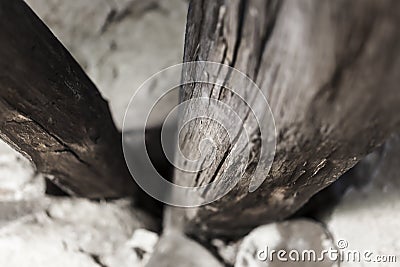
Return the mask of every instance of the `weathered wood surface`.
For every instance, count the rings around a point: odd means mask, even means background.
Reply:
[[[1,137],[33,161],[39,171],[45,173],[58,185],[69,192],[78,195],[92,198],[117,197],[131,194],[134,190],[134,183],[130,176],[124,161],[121,145],[121,137],[114,125],[107,104],[91,81],[69,53],[50,31],[22,0],[0,0],[0,129]]]
[[[200,237],[223,236],[233,238],[244,234],[257,225],[286,218],[297,210],[313,195],[330,184],[385,140],[389,134],[399,129],[400,95],[400,2],[393,0],[356,0],[352,1],[308,0],[288,1],[240,0],[192,0],[189,9],[185,46],[185,61],[204,60],[224,63],[242,71],[255,81],[262,89],[268,100],[275,119],[277,131],[277,144],[274,162],[262,186],[255,192],[249,193],[248,188],[255,158],[247,165],[245,175],[234,189],[220,200],[206,206],[190,209],[172,209],[166,222],[169,227],[183,227],[186,233]],[[189,157],[196,157],[197,147],[206,130],[219,136],[219,127],[199,120],[183,127],[180,137],[181,150]],[[223,142],[216,159],[209,168],[215,173],[204,171],[196,173],[176,172],[175,182],[189,181],[191,186],[206,184],[214,177],[218,178],[228,168],[217,168],[224,165],[224,156],[233,146]],[[246,113],[248,107],[231,94],[203,84],[191,85],[182,88],[181,101],[197,97],[207,90],[210,96],[236,108],[239,114]],[[254,139],[249,143],[256,155],[260,140]]]

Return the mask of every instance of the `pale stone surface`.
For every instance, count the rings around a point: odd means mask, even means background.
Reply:
[[[222,267],[223,265],[205,248],[194,241],[186,237],[182,233],[172,230],[163,234],[155,249],[155,251],[151,257],[146,267],[188,267],[186,266],[195,267]]]
[[[27,2],[49,27],[83,67],[98,87],[103,95],[109,102],[113,117],[118,127],[121,128],[126,107],[134,93],[145,80],[162,69],[182,62],[184,33],[187,10],[187,0],[170,0],[166,1],[154,0],[72,0],[68,1],[60,0],[27,0]],[[162,80],[158,79],[155,85],[156,89],[148,94],[157,94],[157,90],[162,87]],[[178,102],[177,94],[168,100],[172,106]],[[155,116],[154,120],[150,122],[151,126],[159,124],[159,117]],[[144,116],[142,108],[137,107],[137,116]],[[127,127],[132,128],[138,127],[133,119]],[[142,101],[148,101],[146,96]]]
[[[361,257],[360,262],[344,261],[341,265],[342,267],[387,266],[397,266],[400,261],[400,172],[399,164],[400,162],[400,137],[395,137],[385,144],[384,149],[380,156],[373,161],[368,162],[368,170],[374,170],[366,174],[365,181],[371,181],[361,186],[350,188],[341,201],[334,209],[331,215],[323,218],[333,236],[337,240],[345,240],[348,245],[347,250],[353,250],[358,251],[363,254],[367,251],[374,253],[368,258],[375,261],[375,256],[392,255],[397,257],[397,263],[391,263],[367,262]]]
[[[8,224],[12,223],[17,220],[21,220],[25,218],[30,217],[31,215],[44,210],[48,207],[49,203],[48,199],[44,198],[39,198],[37,199],[33,199],[25,201],[0,201],[0,227],[4,226]]]
[[[242,240],[236,259],[235,267],[281,267],[285,266],[312,267],[329,267],[338,266],[336,262],[332,261],[327,257],[318,262],[318,258],[322,259],[321,254],[323,250],[336,249],[336,248],[327,231],[320,224],[307,220],[290,220],[280,223],[275,223],[262,226],[255,229]],[[306,261],[302,261],[303,258],[302,253],[309,250],[315,251],[316,260]],[[280,257],[288,261],[278,260],[277,256],[278,250],[284,250],[287,254]],[[292,250],[300,252],[299,260],[293,260],[297,257],[294,253],[292,259],[289,256]],[[303,257],[308,260],[308,253]],[[272,249],[277,252],[272,253]]]
[[[0,201],[7,201],[5,202],[13,201],[32,200],[44,195],[45,189],[45,184],[44,179],[41,175],[36,173],[33,165],[27,159],[10,147],[10,146],[0,139]],[[1,213],[0,215],[0,221],[1,219]]]
[[[148,253],[152,253],[155,246],[158,240],[158,235],[152,232],[150,232],[144,229],[137,229],[134,233],[130,241],[129,240],[129,245],[132,247],[139,247]]]
[[[227,243],[219,239],[213,239],[211,243],[212,245],[216,250],[218,254],[221,258],[223,262],[230,266],[234,265],[236,261],[236,256],[238,253],[240,242],[241,241],[235,242],[231,242]]]
[[[77,266],[88,267],[95,266],[122,267],[129,266],[133,267],[144,266],[154,245],[157,235],[142,228],[147,227],[154,227],[151,219],[144,214],[132,208],[132,203],[128,200],[120,200],[112,202],[97,203],[82,199],[58,198],[50,198],[46,209],[22,220],[13,221],[0,228],[0,266],[14,267],[43,266],[64,266],[73,267]],[[135,240],[136,231],[140,231],[143,246]]]

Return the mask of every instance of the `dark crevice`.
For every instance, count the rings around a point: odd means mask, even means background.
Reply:
[[[117,14],[117,13],[116,9],[111,9],[109,13],[107,15],[103,25],[102,26],[100,32],[101,30],[101,34],[102,33],[106,32],[109,27],[114,21]]]
[[[108,267],[108,266],[102,263],[100,259],[99,255],[94,254],[92,253],[87,254],[92,258],[95,263],[101,267]],[[85,253],[84,251],[83,253]]]
[[[196,173],[195,182],[194,184],[197,185],[199,184],[199,182],[201,175],[203,171],[203,169],[202,171],[205,160],[205,157],[204,159],[200,165],[200,170]]]
[[[195,182],[194,184],[197,185],[199,184],[200,177],[202,173],[202,170],[201,170],[196,173]]]
[[[241,0],[238,7],[238,22],[237,27],[236,38],[233,51],[232,60],[229,64],[230,67],[235,68],[236,62],[238,57],[241,44],[242,40],[243,31],[246,14],[248,10],[248,1],[246,0]],[[233,69],[230,69],[228,72],[223,84],[223,86],[225,86],[227,82],[231,77]],[[222,100],[223,95],[226,91],[222,86],[221,88],[218,96],[218,100]],[[233,96],[233,91],[232,94]]]
[[[63,190],[63,188],[59,186],[55,183],[50,180],[46,178],[45,181],[46,187],[45,194],[47,195],[61,197],[61,196],[64,197],[71,195],[65,190]],[[50,215],[49,217],[51,217]]]
[[[237,37],[236,40],[233,53],[232,62],[230,66],[233,67],[235,66],[238,55],[239,50],[242,38],[242,35],[245,18],[246,13],[247,9],[248,1],[246,0],[241,0],[238,7],[239,11],[238,18],[237,32],[236,37]]]
[[[244,123],[247,119],[251,110],[249,108],[249,110],[242,122],[241,126],[238,133],[229,145],[224,154],[215,171],[209,182],[209,183],[213,183],[218,175],[224,163],[231,152],[231,150],[237,142],[243,132],[244,128]],[[205,190],[204,194],[207,194],[208,190]]]
[[[232,60],[229,64],[230,67],[235,68],[235,65],[237,60],[242,39],[242,35],[243,31],[245,18],[248,4],[246,0],[241,0],[238,7],[238,22],[237,27],[236,38],[233,51]],[[229,70],[223,84],[220,89],[219,94],[217,99],[221,101],[226,90],[224,88],[227,82],[231,77],[233,69],[229,69]]]
[[[222,167],[222,166],[226,160],[229,155],[230,154],[232,145],[230,144],[226,151],[225,152],[214,173],[212,177],[211,178],[209,183],[213,183],[214,182]]]

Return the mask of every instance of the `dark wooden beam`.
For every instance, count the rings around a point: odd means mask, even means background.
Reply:
[[[269,1],[263,0],[192,0],[189,8],[185,45],[185,61],[204,60],[224,63],[242,71],[255,81],[262,89],[269,102],[275,119],[277,131],[277,142],[275,158],[270,172],[262,174],[266,179],[259,189],[251,194],[248,189],[257,156],[245,166],[237,162],[224,162],[223,154],[229,154],[233,146],[223,141],[215,161],[209,167],[213,172],[205,171],[194,173],[176,171],[176,182],[194,186],[208,184],[214,177],[219,178],[228,169],[226,165],[234,164],[246,168],[246,172],[237,186],[225,197],[208,205],[191,209],[172,209],[166,225],[170,227],[182,227],[187,234],[203,237],[224,236],[230,238],[241,236],[258,225],[283,219],[294,213],[316,193],[330,184],[383,142],[389,135],[399,129],[400,117],[400,2],[395,0],[340,0],[336,1],[324,0]],[[196,158],[197,147],[206,132],[216,136],[220,135],[218,125],[198,120],[182,128],[179,144],[188,158]],[[232,107],[240,114],[247,114],[248,106],[232,94],[223,89],[202,84],[183,86],[181,97],[182,101],[208,94]],[[255,155],[259,152],[259,140],[248,141]],[[250,98],[255,92],[249,92]]]
[[[124,161],[121,145],[121,137],[113,123],[107,103],[102,97],[96,87],[75,60],[45,25],[22,0],[0,0],[0,132],[2,138],[33,161],[39,172],[43,172],[55,183],[72,194],[92,198],[117,197],[131,195],[135,187]]]

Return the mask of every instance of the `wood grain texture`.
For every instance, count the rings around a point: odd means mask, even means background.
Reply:
[[[364,156],[382,143],[390,134],[399,129],[400,117],[400,27],[400,3],[396,1],[356,0],[352,1],[306,0],[289,1],[261,0],[192,0],[189,7],[185,44],[185,61],[204,60],[223,63],[238,69],[246,74],[258,84],[267,98],[274,116],[277,130],[277,143],[274,163],[263,184],[257,191],[249,194],[248,187],[257,156],[247,164],[245,174],[237,186],[227,195],[218,201],[203,207],[190,209],[172,209],[166,223],[172,227],[183,227],[187,234],[205,238],[219,236],[231,238],[241,236],[258,225],[286,218],[295,212],[313,195],[330,184],[359,161]],[[206,184],[212,179],[218,179],[227,168],[217,168],[224,165],[224,156],[233,147],[223,139],[215,161],[210,167],[212,173],[205,171],[194,173],[176,172],[176,181],[192,185]],[[183,86],[181,93],[181,101],[198,97],[206,91],[209,95],[235,108],[238,113],[246,113],[249,107],[224,89],[201,84]],[[180,137],[181,150],[193,157],[205,131],[220,136],[220,129],[211,123],[204,125],[203,121],[195,121],[183,128]],[[255,137],[248,142],[256,156],[261,141]],[[249,105],[257,105],[256,100]]]
[[[50,31],[22,0],[0,0],[0,129],[1,137],[34,162],[38,170],[44,173],[63,189],[73,194],[92,198],[117,197],[131,194],[134,190],[134,184],[126,167],[122,152],[120,135],[114,125],[106,102],[82,69],[69,53]]]

